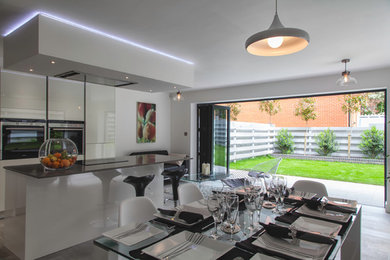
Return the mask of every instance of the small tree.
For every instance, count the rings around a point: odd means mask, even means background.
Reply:
[[[282,154],[289,154],[293,152],[294,150],[294,144],[293,137],[291,133],[288,133],[287,129],[281,129],[278,133],[276,137],[277,139],[276,144],[277,148],[281,151]]]
[[[370,158],[373,159],[377,158],[384,153],[384,131],[380,130],[378,130],[374,125],[371,129],[364,131],[362,135],[361,134],[362,139],[361,144],[360,142],[359,147],[365,155],[366,155]]]
[[[236,121],[238,118],[237,117],[240,112],[241,112],[240,107],[241,109],[241,105],[237,103],[231,103],[227,105],[230,107],[230,116],[231,120]]]
[[[281,108],[279,100],[269,100],[265,101],[259,101],[259,110],[263,112],[266,112],[269,116],[269,124],[273,123],[272,122],[272,116],[275,115],[281,111]]]
[[[335,152],[338,151],[338,143],[336,140],[336,136],[333,130],[328,129],[323,131],[316,136],[316,142],[319,148],[317,149],[316,150],[319,155],[327,156],[330,155]]]
[[[317,118],[317,114],[315,110],[316,109],[315,104],[315,99],[313,98],[303,98],[301,99],[300,99],[295,109],[295,116],[300,116],[302,120],[306,121],[306,127],[308,126],[308,121],[310,120],[314,120]],[[306,154],[307,133],[307,129],[306,129],[304,139],[304,154]]]
[[[295,116],[300,116],[302,120],[304,120],[306,123],[306,127],[307,125],[309,120],[315,120],[317,117],[317,112],[314,110],[316,109],[315,104],[315,99],[313,98],[303,98],[301,99],[300,99],[295,109]]]
[[[348,127],[351,127],[351,113],[356,112],[360,112],[367,109],[367,101],[368,95],[366,94],[346,94],[348,95],[344,95],[343,100],[344,98],[344,103],[342,106],[342,111],[347,114],[348,114]]]

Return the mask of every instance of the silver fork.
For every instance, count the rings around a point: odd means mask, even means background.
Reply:
[[[118,239],[120,239],[136,233],[140,231],[146,227],[146,224],[142,223],[143,224],[137,224],[135,228],[131,229],[132,230],[125,231],[113,237],[113,238]]]
[[[180,249],[181,250],[176,250],[170,254],[166,256],[162,259],[167,260],[173,258],[191,249],[192,247],[192,246],[201,244],[203,241],[205,237],[205,236],[199,233],[198,232],[196,237],[195,235],[191,240],[191,244],[190,244],[185,247]]]
[[[196,233],[191,233],[187,239],[181,243],[180,243],[173,247],[157,255],[157,257],[162,258],[167,255],[171,254],[171,253],[176,251],[177,250],[181,249],[183,247],[187,246],[190,242],[195,234]]]

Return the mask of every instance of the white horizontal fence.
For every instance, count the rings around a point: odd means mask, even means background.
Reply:
[[[232,121],[230,125],[230,160],[232,161],[280,152],[276,147],[275,143],[278,132],[285,128],[276,127],[266,124],[239,122]],[[368,127],[330,127],[329,129],[333,130],[336,136],[336,140],[339,145],[339,150],[331,155],[334,157],[348,157],[348,135],[351,135],[350,142],[350,157],[361,158],[366,157],[359,148],[362,133],[366,130],[371,129]],[[318,148],[315,137],[321,132],[329,128],[326,127],[286,127],[287,131],[292,134],[295,145],[295,149],[294,154],[311,156],[319,154],[315,150]],[[226,135],[223,134],[224,128],[216,124],[215,133],[215,140],[217,144],[225,145]],[[306,144],[306,155],[304,152],[304,140],[305,132],[307,133]]]

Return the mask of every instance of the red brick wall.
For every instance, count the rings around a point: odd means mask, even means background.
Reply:
[[[327,96],[315,97],[316,102],[317,120],[308,120],[308,127],[344,127],[348,126],[348,116],[341,109],[343,102],[343,95],[334,95],[332,96]],[[295,116],[295,108],[300,98],[294,98],[292,99],[284,99],[280,100],[281,111],[272,117],[272,124],[278,127],[306,127],[306,122],[299,117]],[[252,102],[246,102],[238,103],[241,105],[239,114],[237,117],[237,121],[247,122],[268,123],[270,119],[268,114],[259,110],[259,101],[254,101]],[[356,118],[355,114],[352,118]]]

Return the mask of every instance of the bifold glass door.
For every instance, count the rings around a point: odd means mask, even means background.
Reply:
[[[202,164],[210,164],[210,175],[229,175],[229,168],[230,124],[230,108],[228,107],[214,105],[208,104],[203,105],[198,105],[198,125],[197,168],[197,173],[202,174]]]

